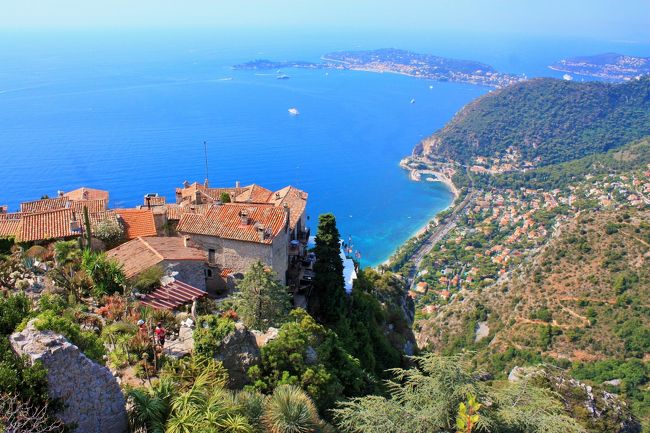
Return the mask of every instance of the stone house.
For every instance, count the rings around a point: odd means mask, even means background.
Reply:
[[[204,214],[190,213],[183,214],[176,230],[183,236],[187,236],[192,242],[204,250],[208,258],[208,289],[214,287],[216,276],[226,272],[232,274],[244,274],[252,264],[259,260],[272,268],[281,282],[286,283],[291,232],[290,227],[290,209],[269,204],[255,204],[230,203],[213,206]]]
[[[191,244],[187,239],[179,237],[138,237],[106,252],[108,257],[116,260],[122,265],[125,276],[129,279],[135,278],[146,270],[154,266],[162,266],[168,276],[204,291],[208,288],[206,283],[208,266],[206,251]],[[225,281],[216,288],[225,288]]]

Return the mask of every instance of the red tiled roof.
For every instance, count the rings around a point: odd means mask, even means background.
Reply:
[[[230,268],[225,268],[221,270],[220,275],[222,278],[226,278],[231,274],[235,271],[234,270]]]
[[[178,225],[177,230],[182,233],[196,234],[257,243],[271,244],[273,240],[285,226],[286,214],[284,209],[267,204],[241,204],[225,204],[211,208],[205,215],[189,214],[183,215]],[[248,223],[244,224],[241,217],[244,212],[248,214]]]
[[[21,218],[19,227],[16,238],[20,242],[26,242],[70,237],[79,235],[81,232],[81,223],[77,218],[79,231],[71,231],[71,221],[75,220],[75,215],[72,209],[59,209],[51,211],[26,214]]]
[[[64,192],[64,197],[68,198],[68,199],[77,201],[84,200],[104,200],[107,204],[109,200],[109,195],[108,191],[101,190],[97,189],[82,187],[75,190],[65,193]]]
[[[308,195],[307,193],[291,186],[288,186],[273,193],[270,197],[268,201],[276,206],[282,206],[287,205],[290,211],[290,226],[293,230],[298,222],[298,221],[305,211]]]
[[[183,305],[191,303],[196,299],[199,299],[207,296],[206,292],[187,284],[179,281],[174,281],[155,290],[141,299],[141,303],[156,309],[160,309],[175,310]]]
[[[29,213],[47,211],[52,210],[63,209],[69,207],[69,199],[65,197],[56,197],[58,198],[36,200],[28,202],[24,202],[20,204],[20,211],[24,213]]]
[[[249,186],[243,188],[245,189],[235,197],[234,201],[240,203],[267,203],[274,192],[255,184]]]
[[[95,213],[102,212],[107,210],[107,201],[103,199],[92,199],[94,200],[89,200],[71,201],[71,208],[73,209],[78,213],[83,214],[83,207],[86,206],[89,213]]]
[[[187,204],[181,205],[171,204],[167,204],[165,207],[167,214],[167,218],[170,220],[180,220],[181,216],[186,213],[205,214],[214,205],[210,204],[193,205]]]
[[[11,213],[0,213],[0,220],[19,220],[23,214],[20,212],[15,212]]]
[[[155,265],[164,260],[170,260],[179,261],[184,260],[207,261],[206,252],[192,245],[185,247],[183,238],[179,237],[138,237],[106,252],[107,256],[117,260],[123,265],[124,273],[128,279]]]
[[[133,239],[142,236],[156,236],[157,234],[153,214],[151,210],[147,209],[116,209],[115,212],[122,222],[125,229],[125,235],[127,239]]]
[[[16,237],[20,224],[20,219],[4,219],[0,218],[0,238]]]
[[[195,181],[194,183],[186,187],[176,189],[176,193],[181,195],[182,200],[193,200],[195,197],[197,191],[206,198],[210,201],[215,201],[220,200],[221,194],[224,192],[232,196],[235,192],[235,188],[210,188],[203,185]]]

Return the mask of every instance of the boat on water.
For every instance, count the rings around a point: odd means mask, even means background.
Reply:
[[[285,74],[282,74],[275,77],[280,80],[285,80],[290,78],[291,77]]]
[[[296,116],[300,114],[298,110],[294,107],[292,107],[288,109],[289,114],[293,116]]]
[[[415,99],[411,99],[410,102],[412,104],[413,104],[417,101]]]

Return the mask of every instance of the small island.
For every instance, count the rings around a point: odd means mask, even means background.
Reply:
[[[355,70],[384,73],[394,73],[438,81],[460,82],[483,85],[499,88],[525,79],[526,77],[497,72],[492,66],[475,61],[454,59],[425,54],[421,54],[399,49],[379,49],[363,51],[344,51],[325,54],[321,58],[321,62],[256,60],[233,66],[239,70],[266,70],[290,68]]]
[[[575,57],[561,60],[549,66],[549,68],[558,71],[566,72],[572,74],[601,78],[614,81],[623,81],[632,79],[646,74],[650,74],[650,57],[639,57],[631,56],[615,53],[607,53],[598,55]]]

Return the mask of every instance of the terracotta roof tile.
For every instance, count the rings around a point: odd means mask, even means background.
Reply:
[[[147,209],[116,209],[115,212],[125,228],[125,235],[127,239],[133,239],[142,236],[156,236],[156,229],[152,210]]]
[[[64,197],[56,197],[58,198],[36,200],[28,202],[24,202],[20,204],[20,208],[21,212],[26,213],[30,213],[62,209],[68,208],[70,206],[68,198]]]
[[[123,244],[107,252],[107,256],[115,259],[123,265],[125,274],[129,278],[134,276],[164,260],[172,260],[176,261],[187,260],[205,261],[207,258],[205,251],[191,245],[185,248],[183,238],[179,237],[139,237]]]
[[[20,219],[0,219],[0,238],[16,237],[20,224]]]
[[[103,199],[96,199],[92,200],[88,200],[72,201],[70,207],[78,213],[83,214],[83,207],[86,206],[89,213],[93,213],[102,212],[107,210],[107,201]]]
[[[221,194],[225,192],[230,195],[234,195],[236,188],[213,188],[205,187],[204,185],[197,182],[194,183],[185,187],[176,189],[176,193],[181,195],[182,200],[192,200],[195,198],[197,191],[209,201],[216,201],[220,200]]]
[[[286,217],[284,209],[267,204],[226,204],[211,208],[205,215],[193,214],[186,214],[182,216],[177,228],[178,232],[193,234],[197,234],[258,243],[271,244],[273,240],[280,232],[284,228]],[[243,222],[244,214],[247,214],[247,224]]]
[[[78,236],[81,232],[81,224],[77,218],[78,230],[73,231],[71,222],[75,220],[75,215],[72,209],[59,209],[51,211],[27,214],[22,216],[17,234],[17,240],[21,242],[25,242],[54,239]]]
[[[243,191],[236,196],[234,201],[240,203],[267,203],[274,192],[255,184],[250,185],[246,187],[245,186]]]
[[[200,214],[204,214],[213,206],[212,204],[198,205],[194,205],[186,204],[182,205],[172,204],[167,204],[166,206],[167,218],[170,220],[174,220],[179,221],[182,215],[187,213]]]
[[[75,190],[66,193],[65,192],[63,196],[71,200],[104,200],[107,204],[109,200],[109,195],[108,191],[90,188],[82,187]]]
[[[270,197],[268,201],[276,206],[282,206],[287,205],[290,211],[290,226],[293,230],[298,222],[298,221],[305,211],[308,195],[307,193],[291,186],[288,186],[273,193]]]

